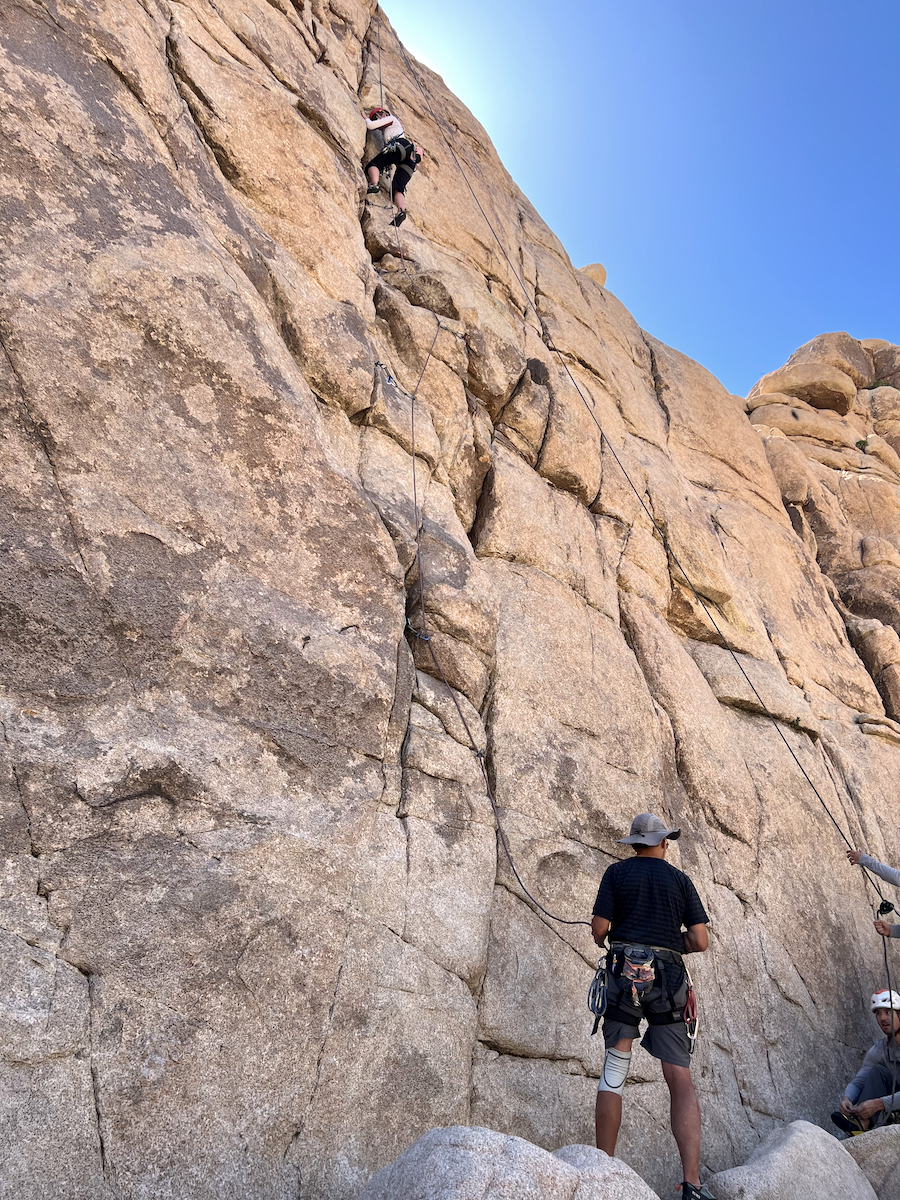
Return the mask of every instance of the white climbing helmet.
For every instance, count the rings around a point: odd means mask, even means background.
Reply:
[[[896,992],[885,989],[872,994],[870,1008],[872,1012],[882,1008],[887,1009],[900,1010],[900,996]]]

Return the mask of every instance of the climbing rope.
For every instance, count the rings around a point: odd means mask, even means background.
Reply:
[[[428,623],[425,600],[426,585],[422,547],[422,529],[417,480],[415,426],[416,401],[420,387],[441,331],[446,328],[434,312],[437,327],[424,363],[410,398],[410,424],[412,467],[412,485],[415,529],[416,557],[419,592],[420,628],[416,628],[408,617],[407,624],[412,634],[426,645],[435,668],[449,693],[472,750],[478,761],[486,793],[494,818],[500,843],[512,873],[523,892],[541,913],[557,923],[568,925],[591,925],[588,921],[566,919],[552,913],[534,896],[525,884],[516,866],[504,828],[488,774],[484,751],[480,749],[454,689],[449,682],[434,648]]]
[[[384,109],[384,94],[382,80],[382,62],[381,39],[381,17],[379,11],[377,15],[378,35],[378,63],[380,107]]]
[[[548,910],[531,892],[524,882],[517,868],[490,781],[484,751],[480,749],[454,689],[449,682],[434,648],[428,623],[425,603],[426,587],[422,548],[420,510],[417,478],[415,425],[416,401],[426,370],[433,355],[439,333],[444,330],[458,336],[444,324],[433,310],[429,310],[436,321],[436,330],[410,399],[410,422],[412,469],[412,483],[416,548],[415,555],[419,587],[420,628],[416,628],[408,617],[407,626],[411,634],[426,645],[436,671],[448,691],[468,740],[470,748],[477,758],[487,796],[494,819],[499,842],[510,869],[522,892],[541,913],[558,924],[591,926],[589,921],[562,918]],[[394,226],[398,253],[403,272],[412,279],[403,250],[399,227]],[[378,36],[379,90],[383,99],[383,88],[381,72],[381,16],[378,12]]]
[[[401,55],[450,154],[511,272],[521,287],[527,307],[533,312],[549,349],[556,357],[600,434],[601,447],[605,444],[672,561],[676,566],[724,646],[731,656],[764,713],[771,723],[834,827],[848,848],[853,848],[818,788],[811,778],[726,637],[669,543],[665,533],[633,481],[578,384],[561,352],[547,335],[543,322],[523,280],[513,264],[493,224],[484,209],[442,124],[435,114],[429,98],[402,44],[398,39]],[[590,926],[590,922],[564,919],[552,913],[533,896],[518,872],[504,829],[487,770],[484,752],[478,748],[455,692],[448,681],[432,644],[427,622],[425,603],[426,588],[423,564],[416,472],[415,437],[415,401],[443,325],[432,309],[438,326],[411,398],[411,430],[416,551],[422,628],[418,630],[408,623],[413,634],[425,642],[435,667],[452,699],[472,749],[478,760],[501,845],[513,875],[523,892],[539,911],[559,924]],[[868,871],[863,867],[864,878],[880,898],[879,916],[894,910]],[[589,999],[590,1008],[596,1013],[603,999],[600,981],[602,971],[598,968]],[[689,1021],[692,1027],[692,1050],[697,1036],[699,1022],[695,998]],[[882,936],[883,958],[889,993],[892,989],[886,938]],[[395,227],[402,270],[410,276],[402,250],[399,229]],[[383,98],[381,71],[381,22],[379,13],[379,87]],[[891,1103],[896,1089],[896,1068],[894,1064]]]
[[[512,274],[520,286],[527,306],[533,313],[542,331],[549,349],[556,357],[600,434],[601,445],[605,445],[658,536],[667,554],[678,569],[725,648],[729,652],[765,715],[774,726],[786,748],[833,825],[849,849],[853,848],[823,797],[787,739],[777,719],[768,707],[748,674],[736,652],[720,628],[702,595],[698,591],[670,544],[665,533],[633,481],[571,371],[562,353],[547,336],[541,317],[529,294],[526,284],[512,262],[495,228],[477,195],[442,123],[435,113],[427,93],[402,43],[398,41],[399,48],[407,68],[423,99],[427,110],[439,132],[466,186],[481,214]],[[884,904],[888,903],[878,885],[866,869],[862,868],[864,876]]]

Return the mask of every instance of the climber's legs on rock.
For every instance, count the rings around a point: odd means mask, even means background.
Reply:
[[[670,1092],[671,1127],[681,1156],[684,1181],[699,1189],[699,1167],[701,1132],[701,1119],[699,1105],[689,1067],[685,1067],[663,1062],[662,1066],[664,1077]]]
[[[371,194],[375,193],[379,190],[380,182],[380,172],[378,167],[370,165],[367,170],[368,185],[367,194]]]

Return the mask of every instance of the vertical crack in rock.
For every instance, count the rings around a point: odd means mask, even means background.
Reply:
[[[667,439],[670,430],[671,422],[671,415],[667,404],[664,398],[664,393],[669,390],[669,385],[664,381],[660,372],[657,357],[653,346],[645,333],[641,330],[641,336],[649,352],[651,363],[651,375],[657,402],[665,418]]]
[[[313,1077],[313,1083],[305,1110],[298,1126],[294,1131],[289,1141],[283,1157],[286,1160],[293,1147],[301,1137],[313,1108],[317,1091],[320,1083],[326,1050],[331,1034],[340,985],[344,969],[343,960],[338,969],[332,997],[327,1014],[320,1048]]]
[[[88,983],[89,1007],[90,1069],[94,1107],[95,1123],[98,1141],[101,1167],[104,1178],[116,1195],[118,1192],[112,1175],[111,1164],[108,1157],[104,1131],[104,1120],[101,1099],[101,1084],[97,1059],[98,1033],[96,1026],[97,999],[96,994],[96,974],[77,968],[86,975]]]

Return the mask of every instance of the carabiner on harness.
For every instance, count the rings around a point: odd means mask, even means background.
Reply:
[[[599,1027],[599,1023],[605,1012],[607,1001],[607,955],[605,951],[601,957],[598,967],[590,986],[588,994],[588,1006],[595,1018],[591,1036],[595,1035]]]
[[[699,1029],[699,1012],[695,989],[689,972],[685,964],[685,972],[687,979],[688,989],[684,1012],[684,1020],[689,1042],[689,1051],[692,1056],[695,1050]]]

